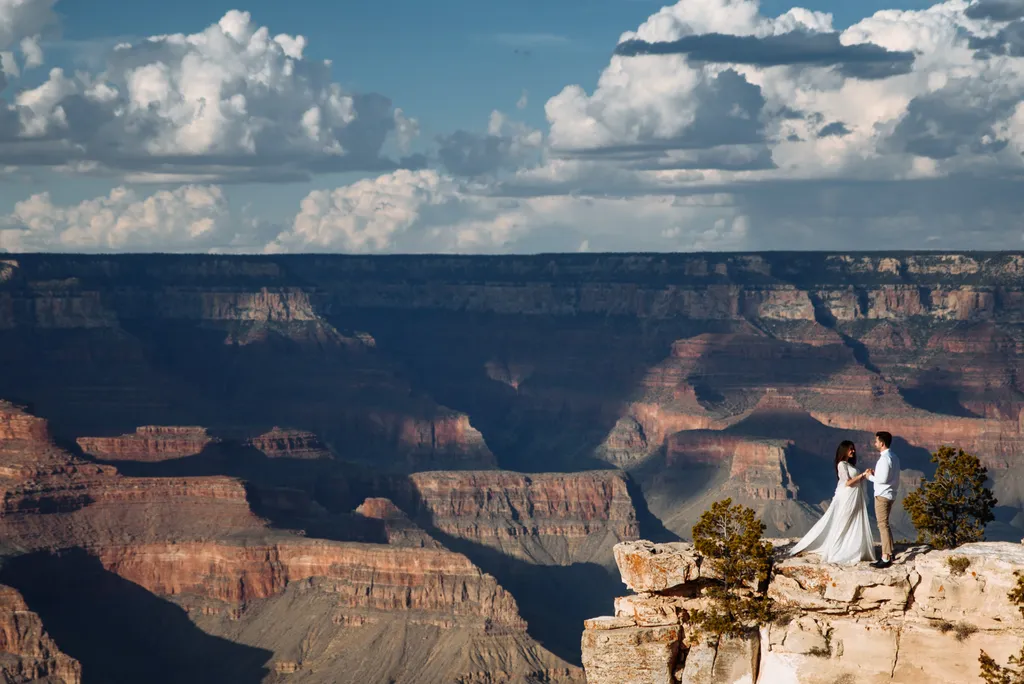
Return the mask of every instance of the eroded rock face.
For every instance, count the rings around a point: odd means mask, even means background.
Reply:
[[[681,628],[677,625],[653,626],[638,626],[626,618],[598,618],[586,621],[583,642],[583,662],[588,682],[649,682],[653,684],[672,684],[674,668],[680,647]],[[628,673],[631,679],[621,679],[623,673]]]
[[[776,601],[778,619],[747,639],[726,639],[716,644],[690,638],[688,609],[702,606],[700,560],[689,543],[657,544],[640,541],[616,546],[616,557],[625,583],[639,593],[615,600],[615,616],[587,621],[582,642],[588,683],[662,682],[665,668],[671,668],[677,681],[707,684],[833,684],[838,681],[957,684],[979,679],[978,656],[981,646],[999,662],[1018,652],[1024,637],[1024,618],[1006,595],[1016,583],[1015,573],[1024,567],[1024,545],[1009,543],[976,543],[951,551],[934,551],[922,546],[900,549],[893,566],[879,570],[865,563],[850,567],[819,563],[814,555],[790,558],[779,552],[767,593]],[[649,634],[679,632],[676,651],[666,644],[651,649]],[[787,540],[774,540],[777,548],[786,549]],[[956,556],[963,570],[948,560]]]
[[[597,559],[619,541],[635,539],[639,534],[636,514],[623,474],[613,471],[527,475],[501,471],[479,472],[431,472],[414,474],[410,478],[419,512],[429,519],[433,527],[448,535],[498,549],[515,557],[549,563],[566,564]]]
[[[282,429],[275,427],[273,430],[248,440],[247,444],[262,452],[269,458],[322,459],[332,458],[330,451],[324,446],[316,435],[307,431]]]
[[[408,611],[427,614],[433,622],[447,624],[456,619],[474,620],[494,631],[525,631],[525,624],[519,616],[515,600],[490,576],[483,573],[462,555],[436,549],[407,549],[381,545],[344,544],[317,540],[286,539],[276,542],[255,541],[153,544],[101,548],[95,553],[105,568],[160,595],[209,600],[236,609],[249,602],[280,594],[292,583],[314,578],[334,596],[339,610]]]
[[[366,499],[355,511],[358,515],[383,522],[388,543],[397,546],[423,547],[441,549],[442,545],[414,523],[409,517],[390,500],[385,498],[376,497]]]
[[[47,633],[39,616],[28,608],[21,594],[11,587],[0,585],[0,680],[13,684],[33,682],[41,680],[55,684],[80,684],[82,675],[80,663],[61,651]]]
[[[136,433],[114,437],[82,437],[76,441],[85,453],[104,461],[132,461],[155,462],[193,456],[201,453],[214,440],[203,427],[173,426],[143,426],[136,429]]]
[[[797,491],[789,472],[786,451],[793,446],[793,441],[773,440],[758,440],[716,431],[702,431],[676,432],[666,443],[666,466],[684,468],[688,466],[728,464],[731,484],[747,498],[765,501],[779,501],[797,498]]]

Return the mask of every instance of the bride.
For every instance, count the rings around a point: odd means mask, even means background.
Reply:
[[[792,556],[804,551],[820,555],[823,562],[841,564],[854,564],[861,561],[875,560],[873,536],[868,516],[867,497],[867,487],[862,484],[867,475],[856,470],[856,450],[853,442],[843,440],[837,448],[835,463],[838,480],[832,501],[824,515],[790,552]]]

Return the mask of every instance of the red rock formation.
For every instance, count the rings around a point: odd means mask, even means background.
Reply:
[[[5,483],[29,481],[54,476],[105,476],[115,472],[112,467],[99,466],[75,458],[58,448],[52,443],[46,421],[31,415],[19,407],[0,399],[0,487]]]
[[[81,684],[81,664],[61,651],[46,632],[39,615],[31,611],[20,594],[11,587],[0,585],[0,680],[12,684],[32,682],[41,680],[55,684]]]
[[[332,458],[329,450],[322,444],[317,436],[310,432],[298,430],[289,430],[276,427],[271,431],[247,440],[247,444],[264,453],[268,458],[318,459]]]
[[[289,584],[319,577],[319,586],[334,597],[339,609],[382,611],[386,613],[412,611],[477,621],[498,632],[526,630],[513,598],[490,576],[483,573],[464,556],[439,549],[409,549],[378,545],[352,544],[291,538],[278,541],[192,542],[105,547],[94,551],[105,568],[162,596],[182,597],[186,604],[190,596],[224,603],[236,609],[251,601],[281,594]]]
[[[100,460],[111,461],[133,461],[156,462],[192,456],[200,453],[210,444],[217,441],[202,427],[155,426],[144,426],[136,429],[136,433],[114,437],[81,437],[76,440],[84,452]]]
[[[673,435],[666,444],[666,464],[671,467],[683,468],[696,466],[729,464],[729,476],[731,485],[739,490],[747,498],[764,501],[777,501],[797,498],[797,490],[792,482],[786,457],[786,450],[794,445],[793,441],[757,440],[737,435],[718,432],[701,431],[697,432],[683,432]]]
[[[401,510],[388,498],[367,498],[360,506],[355,509],[355,513],[364,517],[382,521],[384,525],[388,543],[397,546],[420,547],[443,549],[442,545],[413,523],[405,513]]]
[[[493,459],[480,432],[470,425],[469,417],[463,414],[441,416],[430,422],[421,421],[404,417],[400,421],[398,429],[398,440],[400,445],[415,453],[442,451],[449,454],[453,453],[464,454],[469,458],[476,459],[485,454]]]
[[[79,459],[53,445],[45,422],[8,403],[0,405],[0,537],[24,550],[82,545],[122,538],[153,539],[172,539],[183,535],[193,538],[210,538],[234,531],[262,527],[264,523],[250,512],[244,485],[236,479],[224,477],[170,478],[128,478],[120,476],[114,467],[98,465]]]
[[[913,445],[935,452],[942,445],[956,446],[977,455],[988,468],[1007,469],[1017,462],[1021,435],[1020,425],[1016,422],[983,419],[959,418],[918,412],[901,415],[831,413],[812,411],[811,415],[826,426],[870,434],[881,429],[886,429]]]
[[[495,471],[491,472],[431,472],[415,474],[410,478],[422,513],[427,516],[435,528],[451,536],[499,549],[514,556],[563,564],[591,559],[597,551],[593,546],[638,537],[636,516],[624,477],[615,471],[597,471],[584,473],[523,475],[516,473]]]
[[[21,442],[43,442],[48,441],[49,437],[46,421],[31,415],[9,402],[0,400],[0,442],[16,441]]]
[[[381,411],[373,411],[368,413],[351,413],[345,417],[354,430],[364,431],[374,437],[377,443],[390,445],[393,452],[401,458],[407,466],[421,469],[441,465],[453,468],[481,468],[496,467],[497,463],[480,432],[471,425],[467,415],[448,411],[432,417],[423,418],[407,414]],[[342,450],[348,445],[339,445]]]

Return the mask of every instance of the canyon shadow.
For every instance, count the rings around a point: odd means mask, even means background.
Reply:
[[[266,666],[273,654],[269,651],[238,644],[206,633],[192,623],[182,608],[105,569],[99,560],[79,548],[55,553],[39,552],[6,560],[0,573],[0,581],[21,591],[30,609],[39,614],[45,628],[61,650],[82,664],[83,684],[176,684],[183,682],[207,684],[258,684],[270,673]]]

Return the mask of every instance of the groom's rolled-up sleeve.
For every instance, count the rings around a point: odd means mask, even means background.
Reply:
[[[884,483],[888,480],[890,467],[890,463],[888,458],[878,460],[874,474],[869,474],[868,477],[869,481]]]

